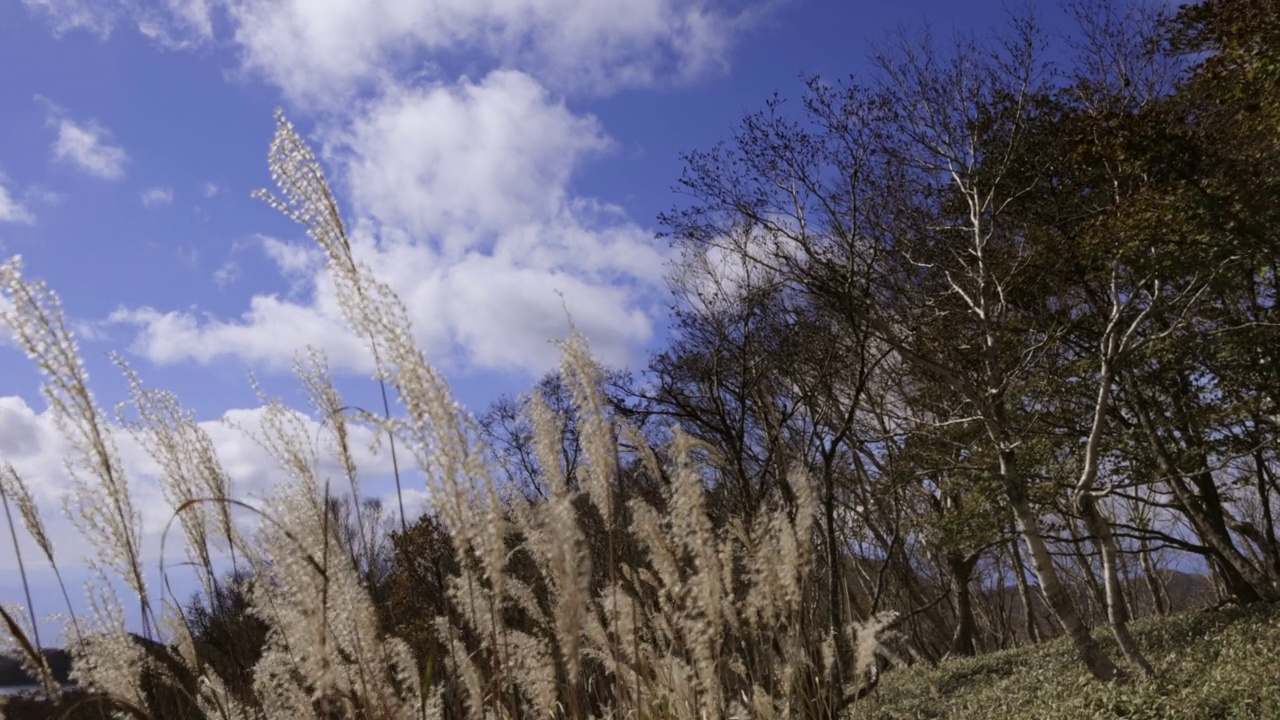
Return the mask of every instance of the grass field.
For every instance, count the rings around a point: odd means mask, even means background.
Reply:
[[[1160,675],[1156,681],[1111,686],[1091,680],[1065,641],[946,662],[936,668],[918,667],[887,674],[877,691],[853,710],[850,718],[904,719],[911,718],[976,718],[996,720],[1123,718],[1150,720],[1169,718],[1219,719],[1280,718],[1280,606],[1263,604],[1251,607],[1195,611],[1172,617],[1135,623],[1136,636]],[[1117,652],[1107,637],[1108,649]]]

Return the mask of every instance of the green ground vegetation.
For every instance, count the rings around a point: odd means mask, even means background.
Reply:
[[[1280,717],[1280,604],[1260,604],[1251,606],[1204,610],[1133,623],[1136,638],[1158,671],[1156,680],[1113,684],[1093,683],[1065,640],[978,656],[944,661],[935,668],[920,666],[886,674],[879,688],[850,712],[850,718],[886,720],[937,718],[982,718],[986,720],[1041,720],[1099,718],[1236,720]],[[1101,639],[1110,648],[1110,638]]]

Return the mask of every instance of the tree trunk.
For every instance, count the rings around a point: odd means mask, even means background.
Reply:
[[[1018,546],[1018,539],[1013,537],[1010,541],[1011,554],[1018,592],[1024,611],[1025,628],[1029,644],[1038,644],[1042,639],[1031,594],[1025,573],[1025,568],[1022,556]]]
[[[1076,498],[1076,503],[1089,530],[1094,536],[1102,558],[1107,618],[1109,626],[1130,666],[1144,677],[1154,677],[1154,670],[1138,648],[1129,631],[1126,605],[1118,570],[1118,554],[1116,542],[1110,526],[1100,512],[1092,495],[1085,493]]]
[[[1131,398],[1130,407],[1136,416],[1164,478],[1174,495],[1182,514],[1189,520],[1194,530],[1211,551],[1229,591],[1239,602],[1249,603],[1267,599],[1280,599],[1280,593],[1267,576],[1242,555],[1231,537],[1221,512],[1220,500],[1211,477],[1202,472],[1196,473],[1197,488],[1203,493],[1199,496],[1192,492],[1155,425],[1144,400],[1136,391],[1136,382],[1126,376],[1125,381]]]
[[[959,656],[971,656],[975,654],[974,636],[976,626],[970,588],[972,573],[979,557],[976,553],[966,557],[958,554],[952,554],[947,557],[946,562],[950,577],[951,593],[956,612],[956,624],[949,648],[949,654]]]
[[[1105,592],[1095,573],[1090,555],[1085,551],[1085,543],[1074,522],[1068,522],[1067,526],[1072,539],[1076,558],[1085,584],[1089,591],[1088,601],[1085,605],[1086,617],[1105,616],[1106,600]]]
[[[1145,537],[1140,540],[1140,559],[1146,584],[1152,598],[1153,610],[1158,616],[1166,616],[1170,610],[1162,582],[1159,576],[1147,539]]]
[[[1270,572],[1276,577],[1280,578],[1280,544],[1277,540],[1275,521],[1272,511],[1269,477],[1270,473],[1262,449],[1262,441],[1260,437],[1255,443],[1253,455],[1255,462],[1255,485],[1262,514],[1263,527],[1259,537],[1256,541],[1268,562]]]
[[[1060,579],[1047,545],[1039,530],[1037,518],[1032,508],[1022,478],[1018,476],[1013,449],[1002,448],[999,453],[1001,479],[1010,502],[1022,537],[1026,544],[1032,568],[1038,580],[1047,604],[1063,628],[1081,660],[1096,679],[1107,681],[1116,680],[1120,675],[1118,668],[1109,656],[1103,651],[1080,618],[1068,592]]]

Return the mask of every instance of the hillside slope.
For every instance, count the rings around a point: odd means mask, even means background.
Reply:
[[[920,667],[888,673],[877,691],[854,708],[848,717],[890,720],[934,718],[978,718],[996,720],[1111,718],[1171,719],[1180,718],[1213,719],[1280,718],[1280,604],[1190,612],[1168,618],[1134,623],[1137,639],[1159,673],[1158,681],[1111,686],[1091,681],[1066,642],[1060,641],[968,659],[950,660],[935,668]],[[1109,635],[1103,639],[1114,656],[1119,657]]]

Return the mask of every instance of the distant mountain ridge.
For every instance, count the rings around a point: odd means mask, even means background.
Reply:
[[[24,668],[20,659],[12,654],[0,654],[0,687],[22,686],[39,684],[38,680],[30,675]],[[61,684],[68,684],[72,661],[70,653],[62,648],[46,648],[41,651],[53,674],[55,680]]]

